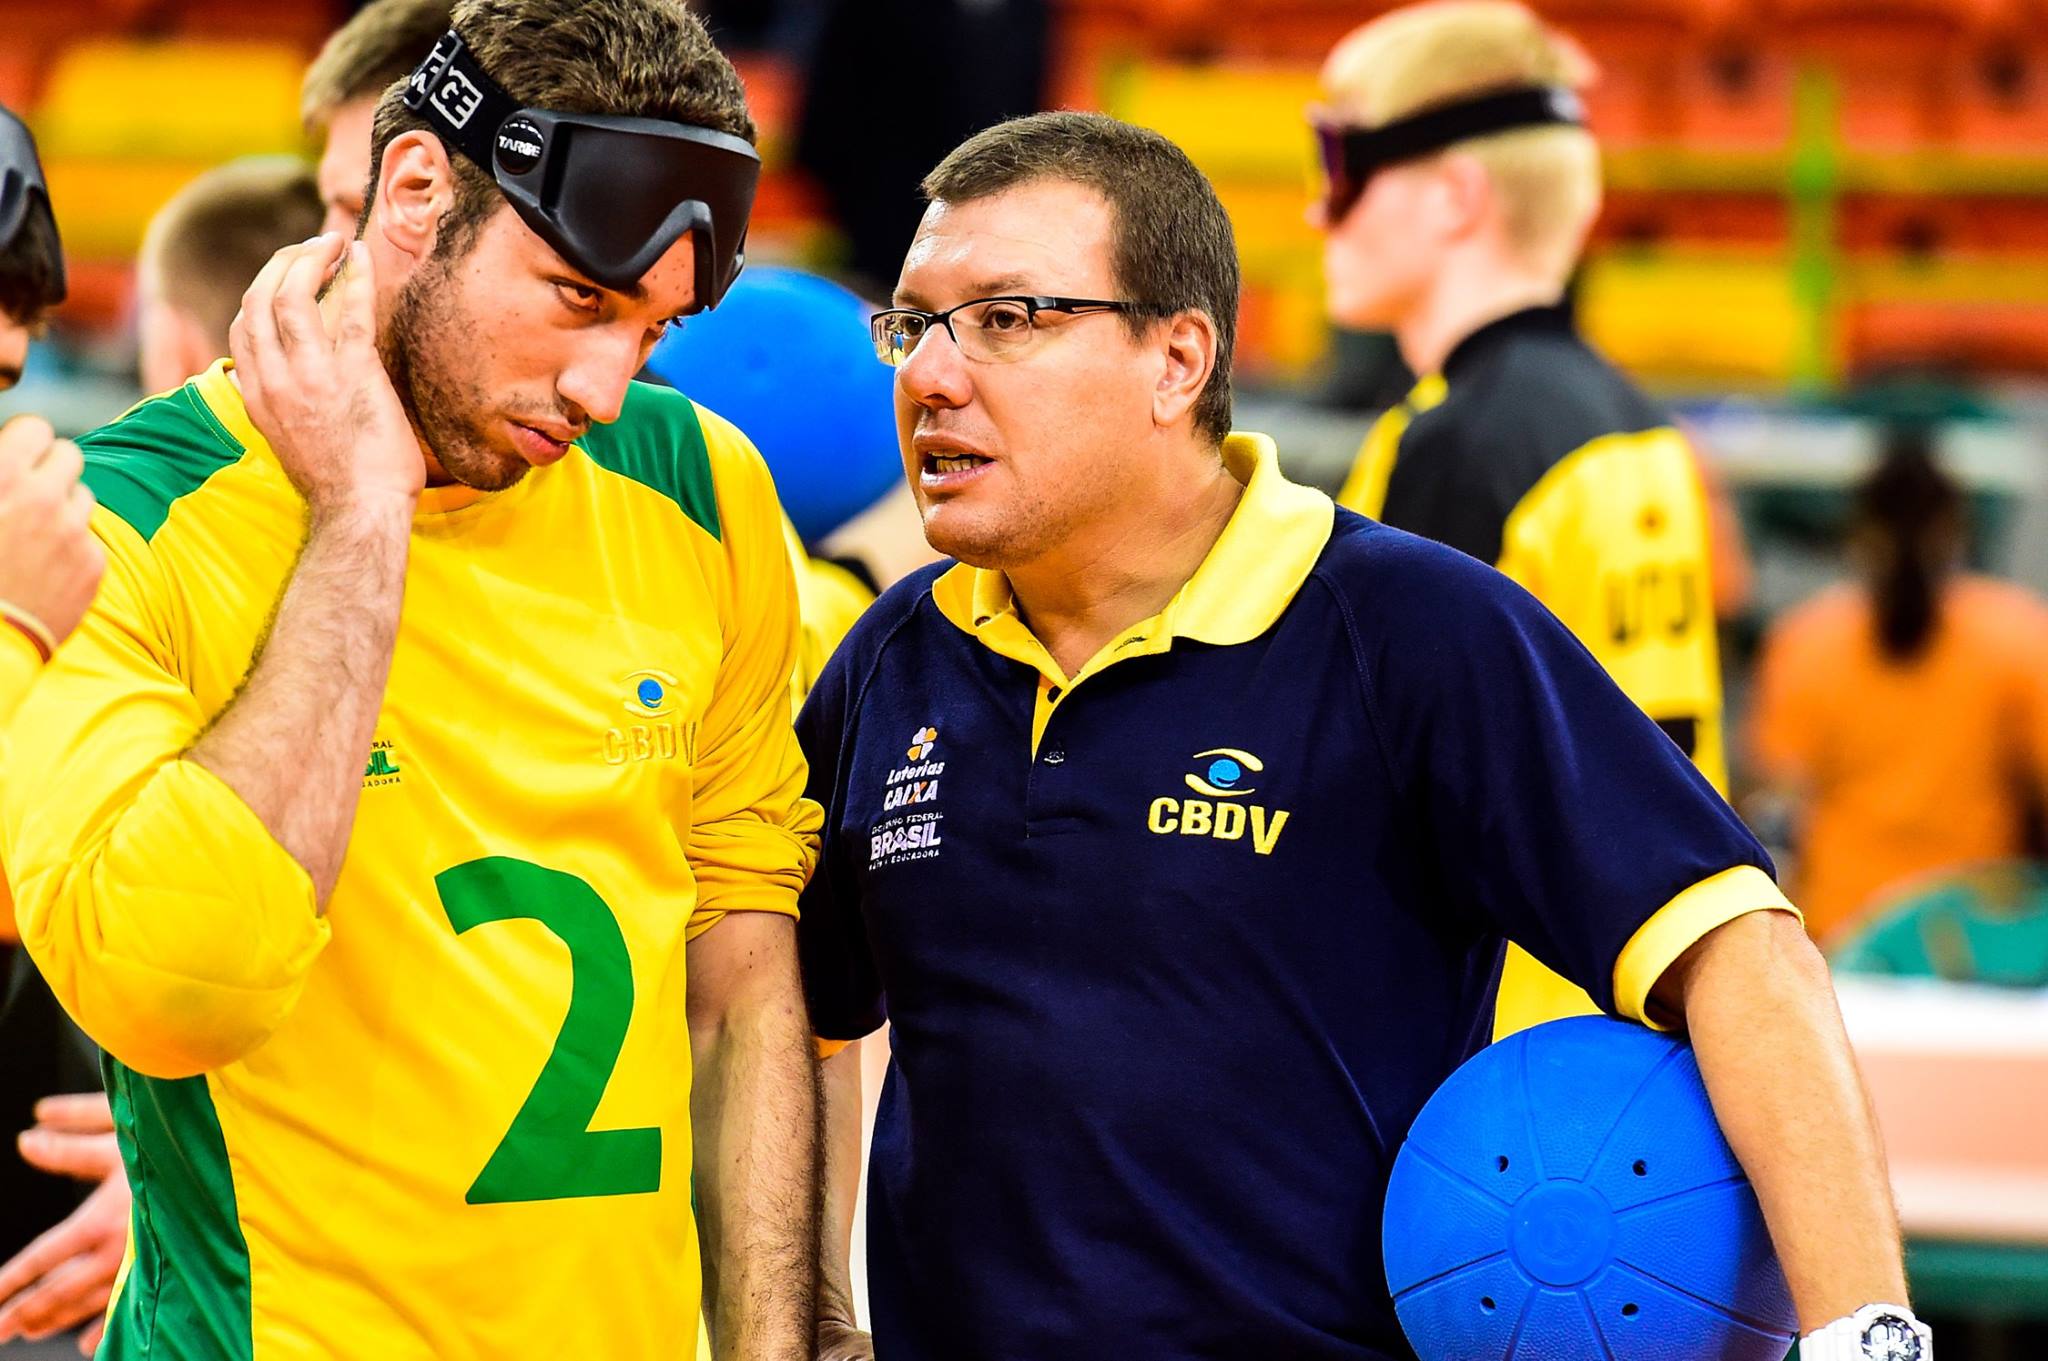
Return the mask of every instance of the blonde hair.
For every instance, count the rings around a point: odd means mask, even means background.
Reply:
[[[250,283],[278,249],[310,237],[321,228],[323,208],[312,169],[291,156],[252,156],[210,169],[176,193],[149,223],[141,255],[163,301],[188,317],[225,353],[229,328]]]
[[[1371,128],[1429,108],[1492,91],[1530,85],[1555,85],[1579,90],[1591,82],[1595,70],[1582,49],[1515,0],[1435,0],[1393,11],[1347,34],[1326,60],[1321,77],[1332,111],[1347,122]],[[1479,160],[1495,187],[1505,239],[1531,265],[1562,280],[1571,270],[1601,204],[1599,149],[1588,131],[1566,127],[1536,127],[1491,134],[1456,145],[1455,150]]]

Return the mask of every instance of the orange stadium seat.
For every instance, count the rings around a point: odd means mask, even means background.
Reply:
[[[327,0],[294,0],[290,3],[252,4],[247,0],[160,0],[144,0],[157,15],[166,32],[189,38],[231,38],[282,43],[299,51],[301,62],[309,59],[331,31],[348,18],[350,7]]]
[[[2015,0],[1763,0],[1771,24],[1797,59],[1826,69],[1832,74],[1838,103],[1838,122],[1846,146],[1857,151],[1894,152],[1948,143],[1954,139],[1958,93],[1954,78],[1975,43],[2008,24]]]

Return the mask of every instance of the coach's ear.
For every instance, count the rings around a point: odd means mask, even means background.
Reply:
[[[441,220],[454,203],[455,177],[446,147],[434,133],[418,129],[399,134],[387,146],[379,166],[370,233],[382,237],[392,248],[418,262],[430,255]]]

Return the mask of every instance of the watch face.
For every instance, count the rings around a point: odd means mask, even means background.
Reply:
[[[1906,1320],[1893,1315],[1879,1315],[1865,1329],[1861,1338],[1863,1354],[1870,1361],[1922,1361],[1923,1351],[1921,1339]]]

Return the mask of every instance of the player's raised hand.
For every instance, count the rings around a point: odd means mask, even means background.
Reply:
[[[0,608],[34,617],[23,622],[48,630],[52,644],[71,633],[91,602],[105,567],[104,551],[87,526],[95,503],[91,492],[79,480],[83,464],[79,449],[69,441],[57,439],[50,425],[37,416],[18,416],[0,428]]]
[[[424,482],[424,462],[418,441],[383,364],[376,343],[373,270],[367,246],[330,233],[277,252],[249,287],[230,332],[230,350],[252,422],[271,444],[284,469],[317,517],[383,499],[416,497]],[[335,308],[330,323],[317,305],[321,287],[338,271]]]
[[[0,1343],[18,1336],[38,1340],[81,1323],[90,1324],[78,1339],[81,1353],[90,1357],[97,1345],[104,1312],[126,1248],[132,1199],[104,1094],[51,1097],[36,1104],[37,1126],[18,1138],[23,1158],[43,1171],[101,1183],[78,1209],[0,1267]]]

